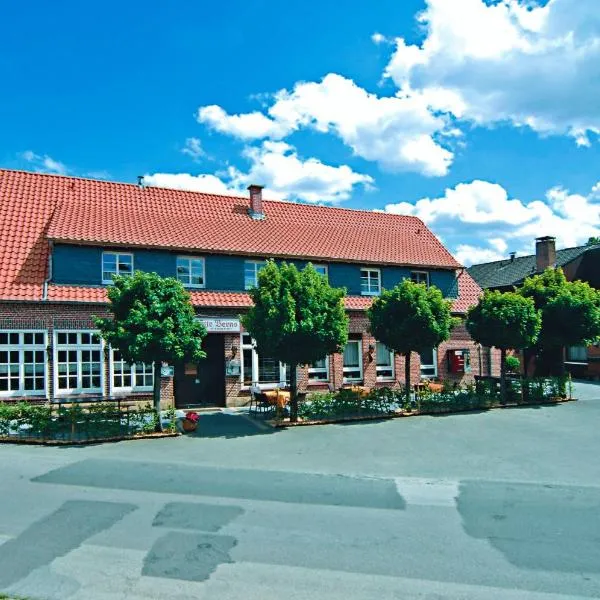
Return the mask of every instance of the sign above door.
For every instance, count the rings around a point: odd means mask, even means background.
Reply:
[[[239,333],[241,329],[240,319],[236,318],[199,318],[200,322],[204,325],[208,333]]]

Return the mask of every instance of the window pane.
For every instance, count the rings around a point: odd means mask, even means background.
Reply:
[[[11,346],[12,345],[18,345],[19,343],[19,334],[17,333],[10,333],[9,338]]]
[[[258,381],[261,383],[278,383],[280,380],[280,364],[278,360],[268,357],[262,357],[258,356],[258,367],[259,371],[258,376]]]
[[[23,339],[23,343],[26,344],[33,344],[34,340],[34,337],[33,333],[24,333]]]
[[[588,358],[587,347],[583,346],[572,346],[567,349],[567,359],[571,361],[586,362]]]
[[[376,366],[390,366],[392,363],[390,350],[383,344],[377,341],[376,348]]]
[[[250,385],[253,383],[252,370],[252,357],[253,353],[250,348],[244,348],[243,353],[243,379],[244,385]]]
[[[348,342],[344,349],[343,358],[343,366],[351,368],[352,367],[358,367],[360,363],[359,362],[359,343],[354,341]]]
[[[6,333],[0,333],[0,345],[7,345],[8,343],[8,334]]]

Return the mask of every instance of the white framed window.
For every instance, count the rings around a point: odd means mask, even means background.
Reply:
[[[46,395],[47,367],[46,351],[47,345],[47,333],[43,331],[31,331],[1,330],[0,335],[0,397],[11,396]]]
[[[381,290],[381,274],[379,269],[361,268],[361,295],[367,295],[371,296],[380,294]]]
[[[325,357],[311,364],[308,368],[308,377],[309,381],[314,382],[327,382],[329,379],[329,361],[328,357]]]
[[[320,274],[328,278],[328,266],[323,264],[313,264],[314,269]]]
[[[425,271],[411,271],[410,278],[413,282],[418,284],[423,282],[428,288],[430,284],[429,281],[429,272]]]
[[[113,278],[118,275],[123,276],[131,276],[133,273],[133,253],[112,252],[106,251],[102,253],[102,282],[105,284],[110,284],[113,282]]]
[[[432,349],[420,353],[420,371],[422,379],[429,379],[437,377],[438,373],[438,357],[437,348],[432,348]]]
[[[247,260],[244,264],[244,286],[246,290],[248,290],[258,286],[258,274],[260,270],[266,266],[266,261],[255,261]]]
[[[389,381],[394,380],[394,353],[381,342],[376,342],[376,375],[378,380],[387,380]]]
[[[252,385],[258,385],[262,388],[277,387],[282,387],[289,382],[289,367],[278,360],[279,359],[259,355],[256,350],[255,344],[250,335],[246,333],[242,333],[241,337],[242,357],[242,366],[241,370],[242,382],[242,386],[246,388]]]
[[[363,380],[362,347],[362,340],[349,340],[346,345],[343,352],[343,379],[344,383],[351,382],[358,382]]]
[[[583,363],[588,363],[588,350],[586,346],[571,346],[567,347],[566,358],[566,362]]]
[[[98,332],[89,330],[65,331],[55,330],[54,335],[54,382],[55,396],[86,393],[102,393],[103,389],[104,377],[103,343]]]
[[[112,390],[117,392],[138,391],[151,391],[153,388],[154,376],[153,365],[141,363],[130,364],[125,361],[118,349],[111,349],[111,356],[110,369]]]
[[[176,262],[176,268],[177,278],[185,287],[201,288],[205,288],[205,261],[203,257],[198,257],[178,256]]]

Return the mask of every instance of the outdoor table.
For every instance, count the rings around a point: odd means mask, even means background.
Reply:
[[[278,408],[282,408],[289,404],[290,398],[290,392],[276,389],[274,390],[270,390],[262,392],[269,403],[278,407]]]

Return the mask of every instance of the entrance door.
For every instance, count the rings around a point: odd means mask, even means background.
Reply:
[[[220,334],[209,334],[204,338],[202,346],[207,356],[197,364],[191,363],[177,365],[175,372],[175,394],[176,404],[178,408],[190,406],[225,406],[225,373],[224,336]]]

